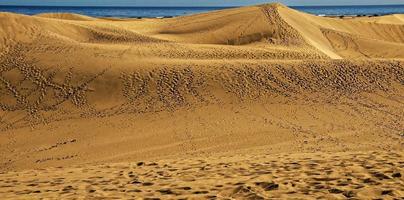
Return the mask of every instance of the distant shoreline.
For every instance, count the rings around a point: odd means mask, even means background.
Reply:
[[[195,14],[233,8],[237,8],[237,6],[219,7],[218,6],[214,7],[126,7],[114,6],[110,7],[106,6],[22,6],[0,5],[0,12],[11,12],[29,15],[33,15],[45,13],[72,13],[101,18],[105,17],[112,18],[168,18]],[[338,18],[361,17],[371,17],[395,14],[400,14],[404,13],[404,5],[383,5],[381,6],[371,5],[365,6],[291,6],[291,8],[314,15],[327,17]]]
[[[321,17],[322,17],[347,19],[348,18],[368,17],[370,18],[373,17],[378,17],[391,15],[393,14],[387,14],[381,15],[377,14],[371,15],[326,15],[318,14],[320,15],[315,15]],[[125,19],[165,19],[170,18],[179,17],[181,16],[170,16],[146,17],[137,16],[121,18],[120,17],[108,16],[98,17],[100,18],[108,18]]]
[[[0,7],[41,7],[62,8],[70,8],[68,7],[75,8],[235,8],[246,7],[241,5],[239,6],[59,6],[45,5],[47,6],[41,5],[1,5],[0,3]],[[316,8],[331,7],[329,8],[336,7],[374,7],[395,6],[404,6],[404,4],[388,4],[384,5],[321,5],[301,6],[297,6],[291,5],[287,7],[294,8],[310,8],[308,7]]]

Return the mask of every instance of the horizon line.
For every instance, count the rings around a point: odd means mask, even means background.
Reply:
[[[223,8],[238,7],[242,7],[258,5],[263,5],[263,4],[241,5],[218,6],[127,6],[105,5],[75,5],[71,6],[67,5],[4,5],[0,4],[0,6],[9,7],[96,7],[94,8],[100,7],[100,8],[104,7],[125,8],[138,8],[136,7],[143,8]],[[372,4],[366,5],[368,4],[355,4],[353,5],[287,5],[285,6],[292,7],[328,7],[347,6],[345,7],[354,6],[404,6],[404,4]]]

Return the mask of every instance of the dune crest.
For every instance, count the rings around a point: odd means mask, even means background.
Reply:
[[[47,18],[51,18],[67,20],[88,21],[93,21],[98,19],[91,17],[77,14],[69,13],[43,13],[41,14],[35,15],[35,16]]]

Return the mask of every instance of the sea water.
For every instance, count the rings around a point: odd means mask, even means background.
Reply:
[[[0,6],[0,12],[11,12],[32,15],[43,13],[65,12],[70,13],[74,13],[97,17],[116,17],[123,18],[146,17],[169,17],[185,15],[218,10],[229,8],[235,8],[233,7],[74,7],[42,6]],[[291,8],[317,15],[330,15],[334,16],[347,15],[382,15],[402,13],[404,14],[404,5],[384,5],[380,6],[296,6]]]

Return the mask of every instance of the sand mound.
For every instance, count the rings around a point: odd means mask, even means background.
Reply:
[[[239,8],[189,16],[175,18],[167,20],[166,24],[160,27],[157,31],[158,36],[168,39],[185,42],[196,43],[221,44],[237,45],[248,44],[255,42],[264,41],[276,44],[292,44],[296,45],[304,42],[297,32],[284,21],[280,16],[278,10],[279,4],[271,4],[267,5]]]
[[[325,58],[403,58],[404,25],[397,22],[403,17],[400,15],[387,16],[376,18],[371,18],[367,21],[361,19],[345,20],[319,17],[296,11],[279,4],[268,4],[264,5],[231,9],[169,19],[155,19],[112,21],[83,20],[87,17],[70,14],[44,14],[40,16],[68,19],[83,19],[81,20],[49,20],[43,17],[39,18],[3,13],[2,27],[9,27],[0,34],[6,44],[14,40],[26,42],[31,42],[39,37],[54,42],[58,40],[63,40],[85,43],[137,43],[141,42],[154,43],[165,41],[186,44],[179,49],[167,45],[160,50],[171,49],[163,55],[158,51],[152,52],[155,48],[145,49],[151,46],[141,46],[142,50],[154,57],[166,57],[170,54],[179,55],[183,54],[198,58],[209,58],[213,55],[201,56],[195,45],[199,44],[223,45],[214,49],[214,55],[221,55],[225,58],[242,58],[242,56],[235,56],[235,48],[230,48],[225,46],[246,46],[259,47],[258,51],[264,49],[267,53],[258,54],[257,58],[261,57],[265,59],[299,59],[308,58],[312,59]],[[242,53],[245,58],[251,59],[251,53]],[[21,33],[22,38],[12,39],[17,36],[13,33]],[[393,49],[385,51],[379,49]]]
[[[399,130],[402,124],[395,124],[390,120],[403,117],[399,111],[400,105],[395,103],[398,99],[380,100],[374,95],[390,96],[400,94],[404,77],[402,61],[376,60],[336,61],[328,58],[403,58],[401,24],[385,24],[348,20],[322,18],[295,11],[276,3],[258,6],[232,9],[170,19],[152,19],[121,21],[69,21],[4,13],[0,14],[0,25],[7,28],[0,29],[4,50],[0,53],[1,78],[1,110],[4,115],[0,128],[5,131],[28,127],[35,128],[44,124],[74,120],[82,121],[131,115],[143,115],[164,112],[185,112],[189,109],[197,109],[221,105],[224,114],[233,108],[225,105],[244,105],[255,111],[257,104],[269,105],[278,104],[292,106],[307,102],[322,105],[329,103],[340,105],[353,101],[359,111],[364,113],[367,108],[361,104],[384,105],[383,113],[365,115],[374,123],[381,117],[391,133]],[[128,149],[118,150],[116,154],[124,153]],[[277,123],[276,128],[288,126]],[[321,114],[325,120],[332,117]],[[303,126],[300,121],[296,121],[297,126]],[[107,130],[109,126],[97,125]],[[321,115],[318,111],[310,115]],[[358,99],[365,99],[360,105]],[[239,147],[248,143],[240,142]],[[106,139],[111,132],[106,131]],[[224,143],[231,141],[230,136]],[[305,110],[301,115],[308,115]],[[340,114],[345,117],[350,114]]]
[[[402,58],[403,52],[399,49],[403,47],[404,25],[388,24],[379,24],[375,22],[363,22],[351,20],[332,19],[314,16],[296,11],[285,7],[280,7],[279,11],[284,19],[302,35],[302,36],[307,42],[332,58],[350,58],[354,57],[389,58]],[[379,50],[389,48],[395,49],[389,52],[394,52],[397,53],[393,56],[387,52],[378,52]],[[338,34],[339,38],[330,38],[330,31],[334,34]],[[350,47],[347,45],[354,45],[355,47]]]
[[[92,21],[97,20],[99,19],[87,16],[77,14],[69,13],[43,13],[41,14],[35,15],[35,16],[47,18],[51,18],[67,20],[88,21]]]
[[[126,43],[149,42],[161,42],[162,40],[143,35],[138,34],[130,30],[115,27],[108,24],[104,25],[100,25],[84,23],[85,24],[69,22],[65,20],[51,20],[44,18],[33,17],[8,13],[2,13],[0,16],[1,21],[0,25],[7,28],[0,30],[0,39],[2,39],[5,47],[9,47],[23,43],[38,43],[38,47],[44,44],[55,46],[61,43],[65,43],[64,45],[74,42],[75,43]]]
[[[398,197],[402,195],[397,187],[402,179],[391,179],[396,170],[382,163],[396,163],[404,146],[403,136],[404,62],[404,25],[399,23],[400,15],[366,19],[335,19],[319,17],[299,12],[278,4],[266,4],[167,19],[105,20],[88,20],[84,17],[66,14],[37,16],[29,16],[0,12],[0,171],[9,173],[0,174],[0,196],[10,198],[14,195],[35,195],[53,198],[57,191],[69,195],[73,188],[90,198],[131,195],[132,187],[142,186],[135,191],[141,196],[179,195],[205,198],[214,194],[220,197],[257,199],[275,195],[280,198],[295,194],[297,199],[310,195],[320,198],[368,197],[369,195]],[[167,160],[167,165],[141,169],[129,175],[126,164],[101,166],[95,165],[101,163],[143,161],[153,162],[160,159]],[[51,183],[24,180],[32,174],[39,174],[38,178],[45,180],[40,171],[8,172],[62,166],[60,170],[47,170],[53,176],[63,176],[67,188],[60,188],[56,180],[45,179]],[[268,159],[273,159],[274,176],[267,177],[260,165]],[[269,154],[297,155],[283,164],[275,165],[280,160]],[[24,186],[10,187],[9,181],[27,183],[27,187],[38,187],[37,191]],[[329,170],[335,168],[335,159],[345,161],[335,173]],[[84,172],[83,168],[94,169],[101,178],[88,177],[93,171]],[[309,157],[316,158],[313,162],[298,156],[310,152]],[[116,188],[102,178],[105,173],[106,178],[114,179]],[[66,175],[67,171],[80,173],[83,177]],[[180,163],[191,158],[195,158],[195,164]],[[227,172],[214,174],[201,168]],[[216,181],[224,181],[216,189],[211,187]],[[218,162],[210,164],[203,160],[210,156],[208,160]],[[224,162],[222,158],[230,158],[235,162]],[[235,171],[225,171],[233,164]],[[252,176],[261,180],[247,181]],[[305,184],[297,183],[295,179],[304,180]],[[234,152],[249,152],[242,156]],[[194,177],[204,177],[205,183]],[[349,169],[353,170],[351,174],[343,174]],[[380,173],[391,178],[386,181]],[[400,152],[392,156],[388,154],[394,151]],[[108,170],[119,170],[119,175]],[[374,158],[375,152],[384,152]],[[50,188],[46,196],[44,187]],[[298,164],[290,164],[294,158]],[[176,168],[167,167],[177,163]],[[83,167],[68,167],[77,164]],[[74,184],[81,179],[83,184]],[[326,186],[331,181],[334,187]],[[159,178],[149,175],[157,173]]]
[[[400,24],[400,25],[404,24],[404,14],[393,14],[395,15],[391,15],[376,17],[365,17],[352,19],[355,21],[373,22],[375,22],[385,24]]]

